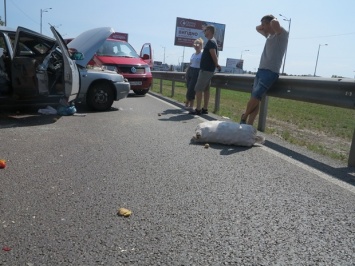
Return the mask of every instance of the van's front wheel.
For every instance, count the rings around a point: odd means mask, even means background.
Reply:
[[[110,109],[113,103],[114,99],[114,94],[111,83],[106,82],[102,81],[94,84],[91,86],[87,94],[87,97],[86,102],[89,107],[97,111],[105,111]]]

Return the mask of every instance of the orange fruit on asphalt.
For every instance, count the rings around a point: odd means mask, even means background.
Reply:
[[[6,161],[4,160],[0,160],[0,169],[4,169],[6,166]]]

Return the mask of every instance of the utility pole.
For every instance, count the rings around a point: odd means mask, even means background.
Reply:
[[[329,44],[319,44],[319,46],[317,56],[315,68],[314,75],[315,78],[316,74],[317,66],[318,62],[319,56],[320,47],[322,46],[326,46]]]
[[[7,26],[6,11],[6,0],[4,0],[4,26]]]
[[[288,40],[289,42],[290,29],[291,23],[291,19],[292,18],[288,19],[284,16],[282,14],[278,14],[285,19],[282,20],[287,21],[289,22],[288,33]],[[286,58],[287,55],[288,43],[287,44],[285,52],[283,66],[282,70],[282,74],[284,74],[284,70]]]
[[[161,47],[165,50],[164,51],[163,64],[165,64],[165,51],[166,47]]]
[[[42,35],[42,14],[45,12],[49,12],[47,11],[53,8],[46,8],[44,9],[40,9],[40,32]]]

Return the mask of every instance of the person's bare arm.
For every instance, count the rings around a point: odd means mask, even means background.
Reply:
[[[282,32],[281,27],[279,22],[275,17],[270,23],[270,25],[273,30],[276,34],[280,34]]]
[[[213,48],[209,50],[210,53],[216,68],[219,70],[217,71],[221,71],[221,68],[219,64],[218,63],[218,58],[216,52],[217,51]]]
[[[263,25],[259,25],[256,27],[256,31],[265,37],[269,36],[268,35],[264,30]]]

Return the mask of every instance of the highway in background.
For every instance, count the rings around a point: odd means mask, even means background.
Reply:
[[[249,148],[213,144],[207,149],[190,141],[196,127],[201,121],[221,118],[214,116],[196,117],[189,115],[179,105],[149,93],[144,97],[131,96],[115,103],[110,112],[92,112],[78,106],[78,116],[43,116],[27,111],[1,111],[0,116],[0,157],[7,160],[7,167],[0,170],[0,265],[294,265],[355,265],[355,169],[286,143],[272,136],[266,135],[266,143]],[[134,213],[129,217],[116,216],[119,207],[126,207]]]

